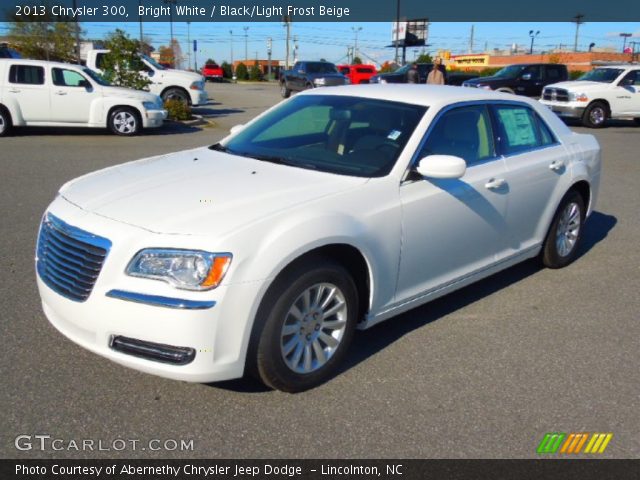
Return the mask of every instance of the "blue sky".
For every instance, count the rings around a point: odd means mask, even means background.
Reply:
[[[358,33],[358,45],[363,54],[380,62],[393,58],[394,50],[386,47],[391,42],[391,22],[367,23],[292,23],[292,32],[298,39],[300,58],[311,59],[324,58],[335,63],[344,60],[348,46],[353,46],[355,38],[353,28],[363,28]],[[198,64],[210,57],[219,62],[230,59],[231,36],[228,31],[233,31],[233,55],[236,60],[245,57],[245,32],[243,28],[248,26],[247,49],[249,58],[266,58],[267,38],[273,38],[273,59],[284,59],[285,43],[285,30],[281,23],[191,23],[189,28],[191,40],[198,39]],[[569,22],[539,23],[532,22],[522,23],[507,23],[474,23],[474,52],[481,52],[487,47],[505,49],[515,43],[527,49],[530,43],[529,30],[539,30],[540,34],[535,40],[534,49],[549,49],[561,45],[573,47],[576,24]],[[587,23],[580,26],[579,49],[586,50],[592,41],[599,47],[611,46],[621,50],[623,40],[618,34],[622,32],[635,34],[628,40],[640,42],[640,23]],[[449,49],[454,53],[464,53],[468,52],[471,22],[453,23],[431,23],[427,50],[434,52],[439,49]],[[170,36],[170,23],[147,22],[143,24],[145,36],[149,37],[155,47],[168,44]],[[109,23],[87,23],[82,24],[89,37],[100,38],[120,25]],[[174,37],[179,40],[185,53],[187,48],[188,26],[183,22],[173,22]],[[124,25],[124,29],[132,36],[139,37],[139,23],[132,22]],[[414,57],[414,48],[406,52],[409,60]],[[0,35],[6,33],[6,25],[0,25]],[[640,43],[636,48],[640,51]]]

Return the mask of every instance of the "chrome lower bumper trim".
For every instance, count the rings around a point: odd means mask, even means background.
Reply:
[[[176,298],[144,294],[115,289],[107,292],[106,296],[122,300],[169,308],[182,309],[208,309],[214,307],[216,303],[215,301],[198,301]]]

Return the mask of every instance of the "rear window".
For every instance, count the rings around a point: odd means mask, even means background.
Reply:
[[[206,63],[205,68],[214,69],[216,69],[220,67],[216,64],[207,64]]]
[[[371,67],[357,67],[356,70],[359,73],[373,73],[376,71]]]
[[[20,84],[40,85],[44,84],[44,68],[39,66],[27,65],[13,65],[10,67],[9,78],[9,83]]]

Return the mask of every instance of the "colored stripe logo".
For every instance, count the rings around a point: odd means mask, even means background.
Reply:
[[[577,454],[581,453],[590,454],[602,454],[606,449],[613,436],[613,433],[565,433],[553,432],[545,434],[537,449],[537,454]]]

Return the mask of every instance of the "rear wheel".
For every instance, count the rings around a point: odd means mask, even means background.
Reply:
[[[138,134],[141,128],[141,122],[137,113],[132,108],[126,107],[118,107],[111,112],[108,124],[112,133],[122,136],[132,136]]]
[[[258,314],[255,339],[255,370],[261,380],[270,387],[289,392],[298,392],[312,388],[329,379],[345,356],[353,335],[357,319],[358,303],[357,289],[351,276],[343,267],[332,260],[324,258],[302,263],[284,272],[269,291]]]
[[[590,128],[602,128],[605,124],[608,114],[608,110],[606,105],[602,102],[593,102],[586,108],[583,115],[582,120],[583,125]]]
[[[549,268],[561,268],[566,266],[575,260],[582,233],[586,212],[583,198],[577,191],[571,190],[565,196],[558,207],[545,241],[542,252],[542,261],[545,266]]]
[[[638,118],[634,118],[634,120],[635,124],[640,126],[640,117]]]
[[[286,86],[286,82],[282,82],[281,85],[280,92],[282,97],[285,98],[289,98],[291,94],[291,90]]]
[[[12,124],[10,115],[8,113],[4,108],[0,108],[0,136],[4,136],[8,135],[11,129]]]

